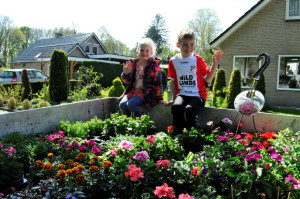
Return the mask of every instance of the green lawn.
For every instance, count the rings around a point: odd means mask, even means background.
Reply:
[[[270,113],[279,114],[289,115],[300,116],[300,110],[294,109],[290,109],[276,108],[272,108],[264,112]]]

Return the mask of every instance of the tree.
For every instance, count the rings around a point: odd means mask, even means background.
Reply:
[[[8,43],[9,35],[12,29],[12,21],[6,16],[1,16],[0,14],[0,57],[2,61],[3,61],[5,65],[7,65],[8,59]]]
[[[232,109],[234,109],[234,101],[237,95],[240,94],[241,90],[241,77],[240,70],[238,69],[234,69],[231,74],[230,80],[228,85],[227,94],[225,99],[227,107],[227,108]]]
[[[163,47],[167,44],[168,40],[167,41],[168,35],[168,30],[167,30],[165,21],[161,15],[157,13],[145,34],[145,37],[150,38],[156,43],[157,47],[157,54],[163,53],[162,52]]]
[[[131,50],[125,44],[118,40],[117,40],[110,34],[105,26],[102,26],[98,29],[99,33],[99,38],[102,43],[105,47],[109,53],[113,54],[117,54],[122,55],[132,56]]]
[[[32,29],[30,27],[26,26],[22,26],[21,28],[20,26],[20,31],[24,34],[25,38],[25,42],[22,48],[23,50],[30,46],[33,42],[33,40]]]
[[[205,59],[207,63],[211,63],[212,61],[212,56],[210,52],[209,46],[209,42],[210,42],[216,37],[220,30],[219,28],[220,22],[215,11],[212,9],[201,9],[196,12],[196,13],[194,17],[189,23],[189,27],[194,30],[196,38],[195,47],[195,53],[200,55]]]
[[[8,53],[10,61],[12,62],[12,61],[23,49],[24,44],[25,46],[26,40],[26,39],[24,35],[19,28],[14,28],[10,33],[8,39]]]

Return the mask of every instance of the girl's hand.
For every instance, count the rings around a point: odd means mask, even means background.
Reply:
[[[166,107],[168,102],[165,100],[160,100],[159,103],[164,104]]]
[[[132,71],[132,62],[130,61],[125,61],[127,62],[123,63],[123,73],[127,75],[128,74]]]
[[[218,50],[220,51],[215,52],[213,56],[213,63],[217,65],[221,62],[221,59],[223,54],[222,50]]]

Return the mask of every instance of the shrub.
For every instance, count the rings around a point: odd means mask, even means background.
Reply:
[[[27,99],[30,97],[31,92],[31,88],[28,75],[28,72],[26,68],[25,67],[22,71],[21,80],[22,78],[22,86],[24,90],[23,91],[22,100]]]
[[[214,83],[213,88],[212,101],[212,105],[216,107],[221,106],[222,102],[217,102],[225,98],[226,92],[226,85],[225,74],[225,70],[222,68],[218,70],[216,74]]]
[[[50,100],[60,104],[61,101],[67,101],[68,93],[68,71],[67,73],[68,65],[68,57],[67,53],[63,50],[59,50],[55,49],[52,54],[51,56],[50,63],[50,67],[49,86]]]
[[[227,95],[225,99],[227,106],[227,108],[234,109],[234,101],[236,97],[241,91],[241,79],[240,70],[238,69],[234,69],[231,74],[231,75],[227,91],[228,91]]]
[[[8,107],[11,109],[15,109],[17,105],[17,102],[15,98],[14,97],[10,97],[7,103]]]
[[[39,104],[40,109],[41,108],[44,107],[48,107],[48,102],[46,101],[41,101]]]
[[[32,107],[31,102],[27,99],[26,98],[23,102],[23,106],[22,104],[24,110],[27,110],[31,108]]]
[[[3,106],[5,100],[0,96],[0,107]]]
[[[114,79],[112,85],[109,89],[108,94],[109,97],[117,97],[121,96],[124,91],[125,91],[125,87],[124,87],[120,78],[118,77]]]

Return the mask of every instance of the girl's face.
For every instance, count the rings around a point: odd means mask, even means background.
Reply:
[[[141,45],[140,49],[138,51],[138,56],[140,59],[140,60],[144,61],[148,61],[149,59],[153,54],[151,46],[147,45]]]

